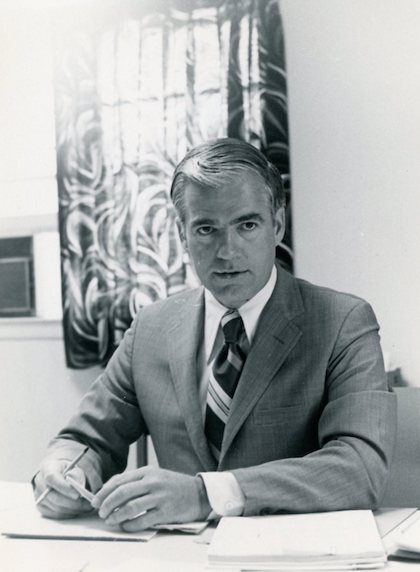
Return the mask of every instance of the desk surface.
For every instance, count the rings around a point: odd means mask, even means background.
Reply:
[[[207,545],[202,542],[212,534],[210,529],[197,536],[178,533],[160,533],[148,542],[121,542],[99,541],[15,539],[0,536],[0,569],[9,572],[80,572],[105,572],[118,564],[126,564],[123,571],[150,572],[197,572],[206,571]],[[405,526],[414,515],[410,516],[410,509],[382,509],[375,516],[386,550],[392,552],[393,544],[392,540],[403,521]],[[27,506],[33,502],[31,488],[29,484],[0,482],[0,510]],[[386,570],[397,572],[420,571],[420,563],[390,561]]]

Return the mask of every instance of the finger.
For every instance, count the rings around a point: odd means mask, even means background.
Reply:
[[[76,517],[76,514],[64,512],[59,511],[54,509],[54,510],[48,507],[41,505],[39,508],[41,514],[44,518],[53,519],[66,519]]]
[[[145,514],[138,517],[134,519],[126,521],[120,524],[120,528],[124,531],[129,532],[138,532],[152,527],[157,524],[161,524],[161,519],[159,515],[159,511],[155,509],[151,509]]]
[[[147,485],[143,480],[132,482],[122,485],[115,489],[110,495],[106,497],[99,509],[99,516],[105,519],[117,509],[121,509],[126,504],[133,499],[143,497],[149,493]]]
[[[74,512],[79,512],[88,510],[92,510],[90,504],[84,499],[80,497],[77,492],[77,499],[70,499],[66,497],[52,489],[45,499],[40,503],[39,507],[45,507],[51,510],[59,512],[65,512],[69,511]]]
[[[61,506],[54,504],[50,501],[46,501],[45,503],[41,503],[38,508],[43,516],[49,518],[57,519],[64,518],[73,518],[85,513],[92,511],[92,507],[88,504],[84,506]]]
[[[119,524],[129,520],[133,520],[143,516],[146,512],[156,508],[156,502],[152,495],[146,495],[146,496],[134,499],[128,502],[111,513],[105,520],[106,524],[111,525]]]
[[[121,474],[113,476],[96,494],[92,502],[92,504],[95,508],[99,508],[107,497],[119,487],[125,484],[133,482],[137,482],[143,478],[144,474],[144,470],[142,469],[131,471],[127,471]]]
[[[56,507],[50,507],[40,506],[39,509],[43,517],[51,519],[68,519],[77,517],[81,514],[80,511],[63,510]]]
[[[37,497],[41,495],[46,488],[46,485],[44,476],[42,472],[40,470],[35,476],[33,481],[35,497]]]
[[[51,475],[54,475],[59,478],[64,471],[66,466],[66,461],[57,461],[59,462],[50,463],[46,464],[45,468],[37,473],[34,480],[35,489],[35,493],[36,499],[47,491],[46,490],[51,488]]]
[[[69,499],[76,500],[80,497],[76,490],[68,484],[65,479],[62,473],[55,472],[51,472],[46,475],[45,479],[46,485],[53,489],[46,498],[50,497],[53,491],[55,491],[61,495]]]

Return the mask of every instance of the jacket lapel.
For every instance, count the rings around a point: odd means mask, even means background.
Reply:
[[[291,350],[301,336],[301,332],[299,328],[292,320],[304,311],[301,296],[295,279],[289,274],[278,266],[277,269],[278,275],[275,288],[261,315],[250,352],[247,358],[233,401],[229,417],[226,425],[220,460],[222,461],[235,436],[258,400],[265,390]]]
[[[201,407],[199,400],[197,381],[197,362],[199,346],[203,339],[204,301],[202,288],[189,293],[186,303],[180,303],[178,311],[168,331],[170,342],[170,350],[169,363],[179,407],[193,447],[206,471],[216,470],[216,463],[209,450],[205,436],[203,426]]]

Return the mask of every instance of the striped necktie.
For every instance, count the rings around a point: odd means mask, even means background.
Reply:
[[[224,334],[225,342],[215,358],[211,369],[208,388],[205,424],[205,432],[212,452],[216,459],[219,460],[225,425],[229,415],[232,401],[249,348],[249,344],[242,319],[237,310],[228,310],[221,319],[221,326]]]

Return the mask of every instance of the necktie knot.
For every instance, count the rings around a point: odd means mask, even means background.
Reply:
[[[226,344],[227,343],[238,343],[241,339],[245,332],[244,325],[241,317],[236,310],[232,310],[227,312],[221,319],[221,324]]]

